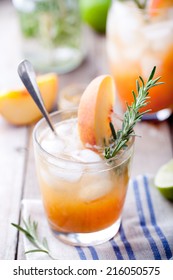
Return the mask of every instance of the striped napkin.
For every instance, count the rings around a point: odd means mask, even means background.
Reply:
[[[173,255],[173,203],[165,199],[154,186],[152,176],[147,175],[143,175],[135,178],[130,181],[123,212],[121,226],[118,234],[111,240],[101,245],[84,247],[74,246],[67,245],[56,239],[50,230],[45,217],[41,200],[23,200],[22,215],[25,220],[30,216],[32,220],[38,221],[38,233],[41,239],[46,236],[52,254],[56,259],[67,260],[87,260],[149,260],[162,260],[170,259]],[[31,260],[35,259],[50,259],[45,253],[32,253],[26,255],[26,258]],[[24,235],[24,250],[26,251],[34,248]]]

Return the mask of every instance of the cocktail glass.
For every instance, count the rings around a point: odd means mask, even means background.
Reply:
[[[70,109],[72,110],[59,111],[52,114],[51,117],[57,132],[57,137],[50,131],[44,118],[36,124],[33,134],[33,138],[37,173],[46,216],[50,227],[57,237],[66,243],[73,245],[80,245],[84,246],[98,244],[102,243],[110,239],[117,233],[119,228],[130,175],[130,170],[134,144],[134,137],[130,139],[128,146],[117,155],[109,160],[104,159],[102,155],[103,150],[88,149],[81,144],[78,134],[77,123],[77,109]]]
[[[107,51],[110,69],[115,81],[117,93],[123,110],[126,108],[126,103],[131,104],[132,102],[133,96],[131,92],[135,87],[136,77],[140,75],[146,81],[154,65],[157,67],[157,76],[161,76],[164,84],[159,87],[152,88],[150,92],[151,99],[148,105],[142,110],[152,109],[151,113],[156,113],[160,119],[169,116],[173,108],[173,76],[172,72],[173,66],[173,7],[162,8],[155,10],[149,10],[149,8],[139,9],[135,3],[136,1],[124,1],[114,0],[108,15],[107,24]]]

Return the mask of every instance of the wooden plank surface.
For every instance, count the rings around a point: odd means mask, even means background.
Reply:
[[[21,202],[23,184],[27,151],[27,143],[28,141],[27,128],[25,127],[18,128],[11,126],[0,116],[0,196],[1,200],[0,207],[0,259],[14,259],[16,253],[17,235],[17,231],[11,226],[11,222],[18,223],[20,210],[20,200]],[[0,90],[7,88],[16,81],[16,65],[19,58],[18,51],[18,47],[15,41],[18,40],[16,24],[16,19],[12,5],[9,1],[0,1]]]
[[[25,259],[22,236],[20,234],[18,239],[17,231],[11,226],[11,222],[18,222],[20,218],[20,212],[21,200],[25,198],[29,199],[40,198],[39,188],[37,182],[35,171],[34,159],[32,141],[32,126],[28,128],[24,127],[18,128],[8,125],[0,116],[0,191],[1,203],[0,228],[4,228],[0,235],[0,259]],[[142,137],[136,138],[135,153],[132,171],[132,177],[142,173],[146,173],[155,174],[159,167],[172,157],[173,151],[171,140],[172,126],[172,120],[170,120],[169,125],[167,121],[161,122],[143,122],[137,125],[136,133]],[[13,39],[18,38],[17,23],[15,12],[10,1],[2,1],[0,4],[0,38],[4,38],[5,41],[0,45],[0,56],[1,60],[0,69],[0,76],[4,78],[0,82],[0,88],[7,85],[9,81],[16,81],[16,68],[17,64],[20,59],[20,42]],[[59,76],[60,89],[74,82],[78,82],[86,84],[99,74],[109,73],[105,48],[105,37],[97,34],[88,29],[86,29],[87,34],[88,56],[80,67],[71,73]],[[2,27],[6,26],[9,31],[7,38],[4,37],[6,33]]]
[[[19,222],[20,204],[22,193],[23,181],[25,169],[25,163],[27,151],[27,130],[25,127],[16,129],[15,127],[11,127],[6,123],[0,119],[0,182],[0,196],[1,200],[0,213],[0,229],[1,227],[0,236],[0,259],[13,259],[15,256],[16,250],[17,232],[11,225],[12,222],[17,223]]]

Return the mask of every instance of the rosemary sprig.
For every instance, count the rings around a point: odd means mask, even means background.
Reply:
[[[143,115],[149,112],[151,110],[147,110],[143,112],[139,112],[141,108],[146,106],[149,103],[148,100],[150,97],[148,96],[149,92],[149,89],[153,87],[164,83],[160,82],[157,81],[162,77],[159,77],[155,79],[153,79],[156,69],[155,65],[145,85],[144,81],[140,75],[139,78],[141,83],[141,87],[138,80],[136,81],[136,85],[137,95],[133,90],[132,92],[134,100],[134,101],[130,107],[127,103],[127,109],[124,115],[123,121],[122,124],[122,128],[120,129],[116,132],[112,123],[110,123],[111,133],[112,131],[112,136],[109,147],[105,147],[104,155],[106,159],[109,159],[113,157],[123,148],[125,148],[127,143],[132,135],[136,135],[134,133],[133,127],[134,129],[135,124],[141,120]]]
[[[138,8],[143,9],[145,9],[147,1],[148,0],[139,1],[141,0],[134,0],[134,1],[138,7]]]
[[[31,244],[35,246],[35,249],[29,250],[30,251],[25,251],[25,254],[39,252],[46,253],[52,259],[54,259],[50,252],[48,244],[47,239],[46,240],[45,236],[41,242],[38,237],[38,231],[37,233],[38,227],[38,223],[35,221],[31,221],[31,218],[29,217],[27,222],[23,219],[24,228],[19,225],[13,223],[11,224],[15,227],[25,235],[27,239],[31,242]]]

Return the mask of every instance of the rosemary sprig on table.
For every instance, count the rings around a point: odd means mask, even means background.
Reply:
[[[50,252],[48,244],[47,239],[46,240],[45,236],[41,242],[38,237],[38,231],[37,233],[38,227],[38,223],[35,221],[31,221],[31,218],[29,217],[27,222],[23,219],[24,228],[19,225],[12,223],[12,225],[18,229],[18,230],[22,232],[31,243],[33,246],[34,244],[35,249],[30,250],[25,252],[25,254],[32,253],[40,252],[45,253],[52,259],[54,259]]]
[[[149,102],[148,103],[149,95],[149,89],[153,87],[164,83],[157,81],[161,78],[160,77],[153,79],[156,69],[156,67],[154,67],[145,85],[144,81],[140,75],[139,78],[141,83],[141,87],[138,80],[136,81],[136,85],[137,95],[133,90],[132,92],[134,100],[134,101],[130,107],[127,103],[127,111],[125,112],[122,124],[122,128],[120,129],[116,132],[112,123],[110,123],[110,126],[112,134],[112,138],[108,147],[105,147],[104,155],[106,159],[109,159],[115,156],[121,149],[126,147],[126,145],[129,140],[131,136],[135,135],[133,129],[137,122],[141,120],[143,115],[149,112],[151,110],[147,110],[143,112],[140,112],[140,109],[146,106]]]

